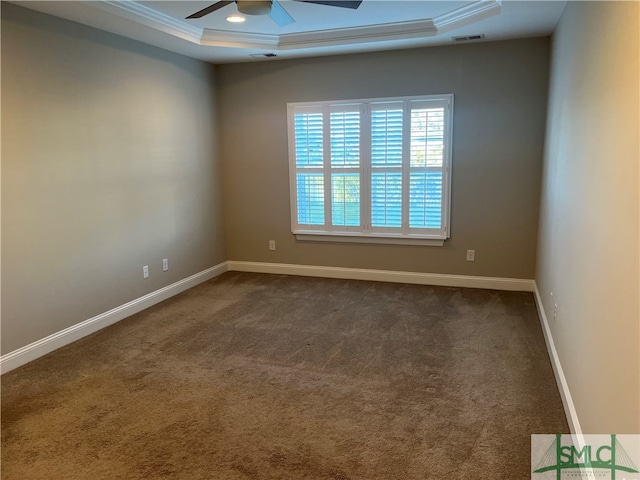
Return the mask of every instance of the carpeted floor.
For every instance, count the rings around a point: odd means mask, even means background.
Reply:
[[[359,480],[530,479],[530,433],[568,433],[568,428],[543,339],[532,294],[230,272],[3,376],[2,381],[2,480],[213,479]]]

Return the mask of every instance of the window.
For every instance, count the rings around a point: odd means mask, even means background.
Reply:
[[[300,239],[386,243],[431,244],[441,245],[449,235],[449,209],[453,95],[439,95],[335,102],[294,103],[288,105],[292,231]]]

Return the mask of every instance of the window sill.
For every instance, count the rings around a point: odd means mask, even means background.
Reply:
[[[306,232],[302,233],[298,232],[294,232],[296,239],[302,241],[330,242],[343,243],[378,244],[425,246],[443,246],[446,239],[438,238],[414,237],[407,237],[384,235],[380,234],[374,235],[352,234],[346,233]]]

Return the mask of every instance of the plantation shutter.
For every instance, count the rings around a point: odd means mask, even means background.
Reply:
[[[409,223],[409,228],[413,231],[442,230],[444,222],[444,215],[443,202],[444,198],[443,181],[445,174],[445,113],[448,106],[446,101],[416,101],[410,102],[410,136]]]
[[[403,133],[403,106],[401,102],[371,104],[371,222],[372,230],[384,231],[390,228],[400,228],[402,221],[402,179]]]
[[[302,239],[357,241],[441,245],[449,235],[450,172],[452,133],[452,113],[453,95],[428,96],[289,104],[289,139],[292,231]]]
[[[361,165],[360,152],[360,124],[361,106],[357,105],[340,105],[332,106],[330,110],[330,142],[331,154],[330,165],[331,197],[331,226],[337,226],[346,231],[350,231],[352,227],[359,227],[355,230],[360,230],[361,205],[360,194],[360,169]]]
[[[324,156],[323,115],[321,107],[296,108],[294,113],[295,173],[297,204],[297,225],[324,226],[325,222],[325,205],[323,160]]]

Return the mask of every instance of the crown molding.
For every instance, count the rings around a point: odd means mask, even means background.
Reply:
[[[200,45],[203,33],[203,29],[192,25],[185,21],[177,19],[135,1],[127,0],[122,1],[114,0],[103,0],[98,2],[94,1],[82,2],[88,5],[149,27],[162,32]]]
[[[280,35],[278,48],[284,50],[333,46],[339,46],[363,43],[420,38],[437,35],[438,31],[431,19],[423,20],[391,23],[371,26],[365,26],[301,33]]]
[[[439,33],[457,28],[499,14],[502,10],[502,0],[481,0],[441,15],[433,19],[435,25]]]
[[[416,39],[432,37],[442,33],[486,18],[500,13],[502,9],[502,0],[480,0],[431,19],[373,25],[277,35],[273,34],[245,33],[195,27],[188,22],[164,14],[135,1],[104,0],[100,2],[85,2],[92,6],[173,36],[204,46],[235,48],[261,48],[273,50],[293,50],[337,46],[345,46],[365,43]]]
[[[204,29],[201,37],[200,44],[208,46],[236,48],[254,48],[279,49],[280,35],[270,34],[245,33],[220,30]]]

